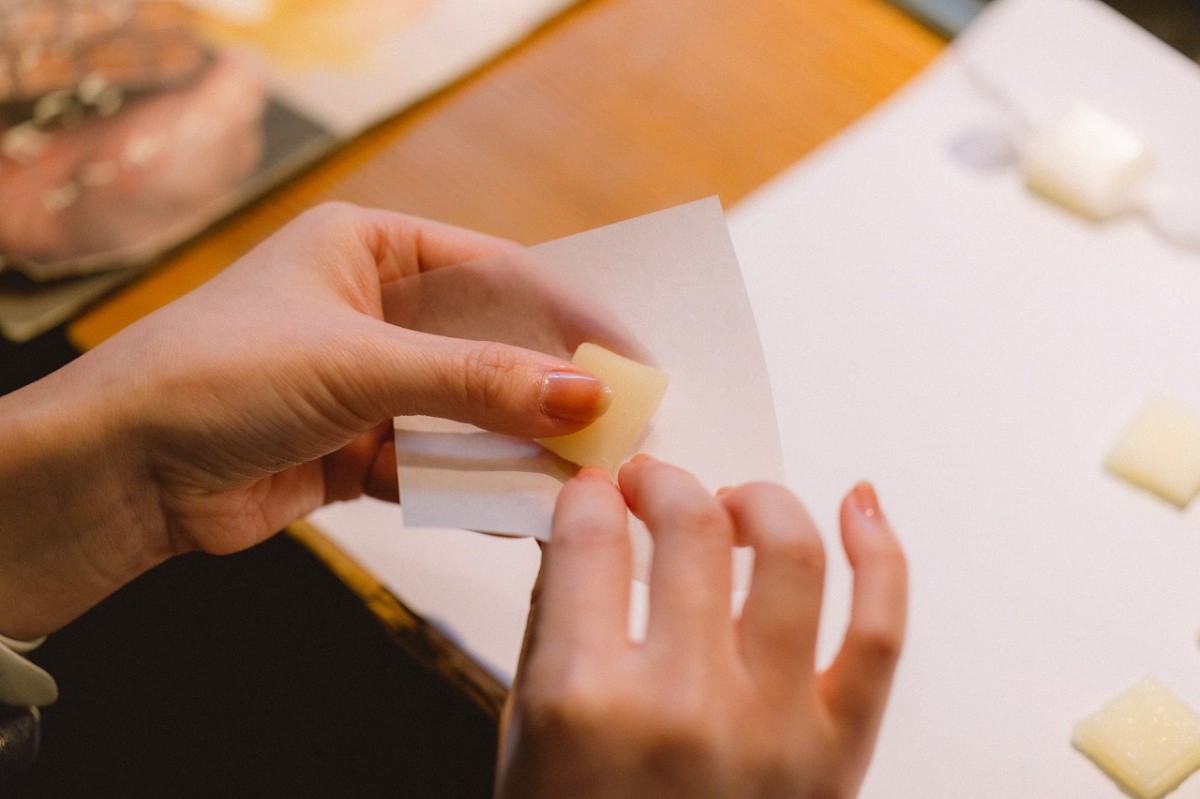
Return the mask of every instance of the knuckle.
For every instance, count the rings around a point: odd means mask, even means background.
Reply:
[[[808,574],[823,574],[826,563],[826,553],[821,539],[816,534],[809,534],[790,527],[764,537],[757,548],[763,557],[778,561],[787,565],[793,571]]]
[[[726,531],[730,525],[728,517],[724,511],[713,501],[703,503],[682,503],[677,507],[672,509],[672,516],[676,519],[679,526],[692,532],[701,534]]]
[[[585,733],[601,728],[603,713],[596,703],[595,698],[574,693],[570,695],[544,695],[535,692],[533,696],[527,696],[524,705],[524,717],[529,728],[553,737]]]
[[[523,698],[522,710],[526,725],[532,730],[544,735],[556,738],[570,738],[585,737],[609,728],[614,718],[612,707],[612,697],[591,684],[576,680],[573,684],[559,687],[553,690],[527,690]]]
[[[718,737],[704,719],[675,718],[658,718],[658,723],[644,732],[643,750],[647,760],[665,769],[684,771],[693,769],[699,764],[709,763],[718,758],[721,749]]]
[[[681,763],[709,759],[721,749],[722,730],[704,692],[692,690],[681,690],[678,685],[675,691],[661,692],[647,701],[643,715],[649,718],[642,723],[646,738],[646,751],[656,758],[676,761]]]
[[[627,745],[652,761],[668,760],[677,763],[695,761],[716,752],[719,732],[710,704],[701,692],[675,684],[665,691],[658,681],[634,680],[618,685],[595,670],[582,667],[559,667],[556,675],[542,674],[542,687],[553,687],[530,699],[529,708],[541,731],[562,736],[611,735],[613,730],[621,730]]]
[[[517,359],[515,354],[509,347],[493,342],[484,342],[470,351],[464,361],[462,378],[464,391],[469,403],[480,410],[489,411],[501,406],[507,394],[517,367]]]
[[[872,671],[888,671],[893,667],[900,657],[903,641],[903,636],[900,630],[881,625],[873,625],[856,630],[854,646],[859,662]]]
[[[360,211],[359,207],[345,201],[325,201],[304,211],[297,220],[301,225],[317,227],[322,230],[338,229],[346,222],[356,217]]]
[[[313,253],[330,252],[343,252],[359,239],[360,223],[363,218],[363,209],[348,202],[334,201],[327,201],[307,209],[289,223],[288,228],[298,233]]]

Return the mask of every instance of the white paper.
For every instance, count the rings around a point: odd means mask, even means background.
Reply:
[[[711,489],[755,479],[782,480],[782,459],[768,380],[755,325],[719,202],[712,198],[583,233],[477,264],[428,273],[432,286],[426,292],[419,283],[390,316],[428,330],[434,322],[415,317],[412,308],[459,300],[465,317],[437,321],[432,331],[534,347],[567,358],[581,341],[592,340],[652,362],[669,375],[669,387],[640,450],[690,469]],[[407,527],[451,527],[548,539],[554,502],[561,484],[578,469],[527,440],[517,440],[442,420],[399,418],[395,424],[401,500]],[[554,298],[551,307],[535,298],[544,295]]]
[[[831,568],[820,652],[826,660],[839,643],[850,598],[849,571],[837,556],[836,510],[843,492],[861,477],[872,478],[910,556],[912,597],[909,638],[863,799],[1064,797],[1121,798],[1120,789],[1069,744],[1073,725],[1145,674],[1155,674],[1194,709],[1200,710],[1200,503],[1183,512],[1103,471],[1106,450],[1147,399],[1158,394],[1200,411],[1200,256],[1171,246],[1136,217],[1095,225],[1028,193],[1014,169],[972,169],[954,151],[963,134],[993,125],[1001,114],[978,74],[1007,88],[1025,107],[1053,112],[1063,101],[1089,100],[1144,134],[1172,165],[1164,180],[1188,173],[1167,142],[1200,140],[1200,70],[1097,3],[1074,0],[998,0],[962,41],[970,67],[956,47],[875,114],[733,210],[731,228],[758,320],[774,389],[790,485],[804,498],[827,537]],[[1172,797],[1200,797],[1200,778],[1192,777]]]

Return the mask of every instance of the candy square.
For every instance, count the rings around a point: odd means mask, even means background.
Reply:
[[[1129,425],[1111,449],[1105,461],[1108,470],[1136,485],[1152,492],[1180,507],[1185,507],[1200,490],[1200,416],[1165,400],[1157,399],[1148,404]]]
[[[1150,171],[1153,161],[1147,147],[1135,134],[1113,119],[1088,106],[1077,105],[1051,126],[1037,132],[1023,149],[1020,161],[1022,176],[1030,190],[1089,219],[1104,220],[1129,209],[1135,184]]]
[[[1112,700],[1094,715],[1079,722],[1074,729],[1073,744],[1131,795],[1140,799],[1158,799],[1172,790],[1200,766],[1200,717],[1153,677],[1146,677]]]
[[[599,419],[578,432],[561,436],[539,439],[540,444],[561,457],[582,466],[597,465],[612,473],[640,441],[667,388],[667,375],[661,371],[616,354],[595,344],[585,343],[578,348],[572,361],[606,382],[612,390],[610,407]]]

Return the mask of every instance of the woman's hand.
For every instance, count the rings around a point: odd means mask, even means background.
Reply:
[[[576,430],[606,410],[607,386],[558,357],[503,345],[415,332],[382,320],[382,287],[427,270],[505,251],[511,243],[399,214],[335,205],[308,212],[200,289],[136,324],[46,379],[0,399],[0,634],[30,638],[54,630],[138,574],[174,554],[194,550],[227,554],[250,546],[323,503],[368,494],[396,498],[395,461],[389,436],[392,416],[416,414],[441,416],[521,436],[548,436]]]
[[[905,558],[869,486],[862,483],[845,498],[841,510],[842,541],[855,573],[853,609],[840,652],[827,670],[817,674],[814,663],[825,559],[819,534],[800,503],[785,489],[769,484],[748,484],[711,497],[688,473],[643,456],[621,469],[618,489],[598,470],[586,469],[564,487],[556,512],[552,541],[546,546],[526,647],[505,722],[497,796],[643,799],[649,797],[848,797],[855,794],[866,771],[903,638],[906,601]],[[631,556],[625,504],[651,529],[655,543],[648,628],[642,644],[628,639]],[[750,592],[740,619],[730,618],[731,549],[736,543],[754,547],[756,559]]]

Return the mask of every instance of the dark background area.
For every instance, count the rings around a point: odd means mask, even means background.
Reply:
[[[1109,5],[1194,60],[1200,60],[1200,0],[1103,0]],[[947,36],[954,35],[988,4],[991,0],[891,0],[894,4],[904,9]]]
[[[300,543],[282,534],[249,551],[226,558],[192,554],[163,564],[48,640],[30,657],[56,676],[60,700],[43,710],[42,751],[32,772],[0,794],[24,797],[490,797],[496,744],[496,723],[440,676],[414,663],[391,639],[361,601]]]
[[[154,569],[49,639],[29,657],[57,678],[60,700],[42,711],[40,754],[33,769],[17,780],[0,784],[0,796],[85,799],[89,797],[491,797],[497,738],[497,721],[435,671],[413,660],[361,601],[308,548],[284,533],[246,552],[229,556],[187,555]],[[76,357],[60,328],[20,346],[0,340],[0,393],[9,393]]]

